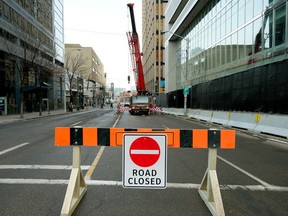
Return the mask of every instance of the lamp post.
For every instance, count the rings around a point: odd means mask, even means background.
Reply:
[[[189,39],[187,38],[182,37],[182,36],[177,34],[170,31],[163,31],[165,32],[161,32],[161,34],[169,33],[177,37],[185,40],[186,42],[186,51],[185,49],[186,55],[186,69],[184,78],[185,80],[185,84],[183,89],[184,99],[184,115],[187,116],[187,96],[189,93],[187,84],[189,69],[189,62],[188,64],[189,58]]]

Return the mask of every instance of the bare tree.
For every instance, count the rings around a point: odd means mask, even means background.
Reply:
[[[68,87],[69,91],[70,98],[70,102],[73,102],[74,100],[73,89],[78,89],[77,82],[77,77],[79,77],[81,73],[82,75],[87,69],[87,67],[85,67],[85,63],[86,63],[88,59],[84,57],[83,53],[79,52],[75,51],[77,50],[73,50],[65,54],[65,59],[64,68],[66,80],[66,86]],[[77,54],[73,53],[73,51],[77,52]]]

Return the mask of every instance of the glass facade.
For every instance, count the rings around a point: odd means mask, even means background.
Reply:
[[[184,84],[186,79],[190,85],[194,85],[255,67],[274,62],[279,60],[285,58],[287,43],[287,9],[288,5],[287,0],[210,0],[190,24],[183,36],[189,39],[189,72],[186,77],[186,60],[185,51],[187,44],[187,40],[181,40],[177,49],[177,70],[182,72],[177,74],[177,89],[180,89]]]
[[[8,114],[37,111],[42,112],[48,105],[43,103],[42,98],[49,98],[49,104],[49,109],[58,108],[61,106],[60,101],[63,97],[61,94],[61,78],[58,77],[58,69],[63,68],[64,62],[64,53],[63,14],[63,0],[26,0],[0,0],[0,37],[2,41],[2,45],[0,49],[0,70],[4,72],[0,76],[0,91],[2,95],[7,97],[8,103]],[[52,88],[46,87],[47,82]],[[21,108],[25,106],[25,110]],[[55,49],[57,54],[55,56]]]
[[[56,57],[59,61],[63,63],[64,61],[64,34],[63,15],[63,0],[54,0],[54,23],[55,41],[55,50],[57,54]]]

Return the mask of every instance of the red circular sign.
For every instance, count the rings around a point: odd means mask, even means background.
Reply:
[[[158,160],[160,156],[160,148],[157,142],[153,139],[149,137],[139,137],[133,141],[130,147],[129,152],[131,160],[137,165],[141,167],[149,167],[155,164]]]

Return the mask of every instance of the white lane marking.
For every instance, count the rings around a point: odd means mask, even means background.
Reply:
[[[44,123],[36,123],[34,124],[29,124],[29,127],[34,126],[44,125],[42,124]]]
[[[13,147],[0,152],[0,155],[2,155],[9,152],[22,147],[31,143],[27,142],[27,143],[23,143]]]
[[[267,138],[267,140],[268,140],[276,142],[283,144],[288,144],[288,142],[284,141],[271,138]]]
[[[71,170],[72,168],[72,166],[62,165],[0,165],[0,170],[5,169],[28,169],[45,170]],[[84,166],[81,166],[81,170],[88,170],[90,166],[86,165],[82,165]]]
[[[69,180],[61,179],[30,179],[16,178],[18,179],[12,178],[0,178],[0,184],[45,184],[56,185],[54,184],[63,185],[67,185],[69,182]],[[261,185],[220,185],[220,189],[223,190],[239,190],[260,191],[271,191],[284,192],[288,192],[288,187],[272,186],[264,187]],[[97,180],[85,180],[86,185],[103,186],[122,186],[122,181],[117,181]],[[167,188],[189,189],[198,189],[200,186],[200,184],[184,183],[167,183]]]
[[[104,151],[105,147],[106,146],[101,146],[101,147],[93,162],[89,168],[89,169],[86,174],[84,178],[87,179],[91,179],[91,177],[101,157]]]
[[[77,122],[69,126],[72,127],[78,125],[81,123],[82,123],[82,121],[78,121],[80,122]]]
[[[118,122],[120,118],[120,116],[119,114],[115,122],[112,127],[113,129],[115,127]]]
[[[265,187],[268,187],[273,186],[268,183],[255,176],[248,172],[242,169],[234,164],[223,158],[219,156],[217,156],[219,159],[231,166],[241,172],[258,182]]]
[[[69,180],[64,180],[42,179],[27,179],[19,178],[15,179],[11,178],[2,178],[4,179],[0,179],[0,184],[68,184],[69,182]]]

